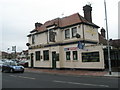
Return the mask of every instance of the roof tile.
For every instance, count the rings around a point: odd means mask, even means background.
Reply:
[[[39,31],[43,31],[48,29],[46,28],[47,26],[56,25],[58,27],[64,27],[68,26],[79,23],[83,23],[97,27],[98,27],[98,26],[92,23],[88,22],[85,18],[80,15],[78,14],[80,13],[75,13],[75,14],[65,17],[61,18],[57,18],[46,22],[38,28],[36,29]]]

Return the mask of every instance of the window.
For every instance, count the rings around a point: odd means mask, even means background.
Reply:
[[[70,51],[69,51],[67,52],[66,53],[66,60],[70,60]]]
[[[78,60],[77,51],[73,51],[73,60]]]
[[[36,60],[37,61],[41,60],[40,59],[40,51],[37,51],[35,52]]]
[[[44,61],[49,60],[49,50],[45,50],[44,52],[43,50],[43,57]]]
[[[77,31],[77,27],[73,27],[75,28],[72,28],[72,37],[76,37]]]
[[[49,32],[49,41],[51,42],[55,42],[55,38],[56,32],[50,31]]]
[[[70,30],[68,29],[66,30],[65,31],[65,39],[69,39],[70,37]]]
[[[32,44],[35,44],[35,37],[36,36],[32,35]]]
[[[56,56],[56,61],[59,61],[59,53],[57,53]]]
[[[99,58],[99,52],[88,52],[86,53],[82,53],[82,62],[99,62],[100,61]]]

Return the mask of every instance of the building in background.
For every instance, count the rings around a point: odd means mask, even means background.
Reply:
[[[29,60],[30,58],[28,52],[28,50],[24,50],[21,52],[15,52],[17,53],[12,52],[10,53],[2,51],[0,52],[1,54],[0,55],[0,59],[4,59],[15,60],[15,59],[18,60]]]
[[[109,41],[110,45],[110,51],[111,65],[114,72],[114,68],[116,68],[118,72],[119,70],[120,72],[120,39],[113,39],[115,40],[110,39]],[[108,58],[107,52],[107,48],[108,47],[104,48],[104,55],[106,68],[108,68],[108,61],[107,56]]]
[[[30,58],[28,52],[28,50],[23,50],[22,52],[18,53],[17,58],[19,60],[29,60]]]

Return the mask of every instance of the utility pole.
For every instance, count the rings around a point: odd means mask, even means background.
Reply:
[[[108,55],[108,60],[109,70],[109,74],[112,75],[111,65],[110,52],[110,46],[109,41],[108,28],[107,15],[106,2],[106,0],[104,0],[105,11],[105,15],[106,25],[107,37],[107,43]]]

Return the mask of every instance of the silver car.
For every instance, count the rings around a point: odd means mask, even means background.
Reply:
[[[10,62],[12,61],[8,62],[5,62],[2,66],[2,72],[19,72],[23,73],[24,71],[24,67],[19,65],[15,62]]]

